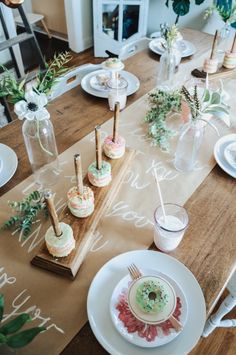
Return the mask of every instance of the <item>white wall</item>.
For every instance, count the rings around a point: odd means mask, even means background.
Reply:
[[[148,30],[148,34],[156,31],[159,29],[160,23],[167,22],[171,25],[175,23],[176,15],[172,8],[172,0],[169,1],[169,9],[165,5],[166,0],[149,0],[150,5],[149,6]],[[191,0],[190,10],[187,15],[179,18],[179,27],[190,27],[194,29],[201,30],[205,22],[203,19],[204,10],[212,4],[214,0],[205,0],[202,5],[195,5],[195,1]]]

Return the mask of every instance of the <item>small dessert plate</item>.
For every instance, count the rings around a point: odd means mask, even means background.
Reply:
[[[113,291],[110,302],[110,313],[113,324],[120,335],[130,343],[137,346],[145,348],[155,348],[169,343],[177,337],[184,330],[184,327],[187,321],[188,313],[188,307],[186,298],[180,286],[170,277],[156,270],[142,269],[142,274],[153,275],[159,278],[163,279],[170,284],[173,289],[176,296],[180,301],[181,306],[180,310],[181,314],[179,319],[183,326],[183,329],[181,332],[176,332],[173,327],[169,329],[166,325],[168,321],[161,323],[158,325],[151,325],[145,324],[134,317],[129,308],[126,315],[121,315],[117,307],[121,299],[128,296],[129,289],[133,283],[129,274],[122,278]],[[140,335],[138,331],[135,330],[135,325],[138,330],[142,324],[146,330],[150,330],[150,334],[146,334]],[[131,328],[129,332],[122,321],[123,317],[130,317],[129,321]],[[154,339],[149,339],[149,335],[154,333]]]
[[[128,303],[131,311],[135,317],[139,320],[144,323],[155,325],[164,322],[171,317],[176,307],[176,295],[174,290],[170,283],[163,278],[159,276],[153,275],[146,275],[141,277],[132,283],[129,289],[128,298]],[[139,287],[145,282],[150,282],[150,281],[160,285],[163,289],[168,298],[168,302],[164,308],[158,312],[154,313],[149,312],[149,313],[142,311],[136,301],[136,294]]]
[[[235,169],[236,169],[236,142],[233,142],[226,146],[225,150],[224,151],[224,156],[227,162]]]

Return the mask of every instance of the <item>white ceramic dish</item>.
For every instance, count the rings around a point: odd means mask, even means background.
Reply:
[[[236,169],[236,142],[233,142],[226,146],[225,150],[224,151],[224,156],[226,160],[232,167],[232,168]]]
[[[214,149],[214,156],[217,163],[226,173],[235,178],[236,178],[236,169],[231,166],[227,161],[224,154],[226,148],[229,144],[234,143],[236,142],[236,134],[230,134],[220,138],[216,143]]]
[[[109,310],[110,300],[114,289],[120,280],[127,275],[127,268],[131,263],[135,263],[141,270],[147,268],[147,264],[150,269],[157,269],[161,272],[174,279],[175,281],[183,291],[187,300],[188,306],[188,315],[186,324],[183,330],[176,339],[167,344],[157,348],[148,349],[148,354],[168,355],[172,354],[181,355],[189,353],[198,341],[202,333],[205,324],[206,316],[205,303],[202,291],[197,281],[191,272],[181,263],[172,257],[160,252],[145,250],[139,250],[121,254],[107,262],[97,273],[92,282],[89,290],[87,302],[87,312],[90,325],[96,337],[100,343],[110,354],[117,355],[147,355],[147,349],[135,346],[124,339],[117,331],[112,322]]]
[[[113,291],[110,303],[110,312],[113,323],[119,333],[123,337],[132,344],[143,347],[150,348],[161,346],[166,344],[170,342],[178,336],[182,332],[177,332],[172,328],[169,335],[165,335],[160,327],[158,327],[158,335],[156,339],[152,342],[148,342],[145,338],[141,338],[136,332],[132,333],[129,333],[119,318],[119,312],[116,308],[118,302],[118,298],[124,289],[129,287],[129,283],[132,281],[129,275],[126,275],[118,284]],[[155,275],[163,278],[169,282],[175,290],[176,296],[180,298],[182,306],[181,311],[180,320],[184,328],[186,323],[188,310],[187,301],[185,296],[182,290],[178,284],[174,280],[168,276],[155,270],[142,269],[142,273],[145,275]]]
[[[179,44],[179,48],[181,52],[182,58],[188,57],[194,54],[195,54],[196,50],[195,46],[190,42],[189,41],[181,40]],[[162,46],[163,40],[164,42],[163,38],[156,38],[149,42],[149,46],[150,50],[159,55],[161,55],[163,54],[165,49]]]
[[[18,165],[18,161],[17,157],[15,153],[11,148],[4,144],[0,143],[0,162],[1,160],[0,167],[0,188],[4,185],[11,179],[14,174],[16,170]]]
[[[84,76],[81,82],[81,86],[83,90],[92,95],[97,97],[104,98],[108,98],[108,90],[98,90],[92,87],[90,83],[90,82],[92,78],[93,77],[97,75],[106,74],[107,72],[108,71],[101,69],[103,70],[94,71]],[[128,84],[127,93],[128,96],[133,94],[134,93],[138,90],[140,86],[140,82],[138,78],[134,75],[133,74],[126,71],[121,71],[120,73],[121,77],[122,77],[127,80]]]

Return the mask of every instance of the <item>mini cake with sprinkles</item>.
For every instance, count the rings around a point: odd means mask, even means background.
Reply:
[[[89,166],[88,171],[88,178],[90,183],[94,186],[98,187],[102,187],[106,186],[110,183],[112,179],[111,170],[111,166],[108,162],[104,161],[101,162],[101,168],[99,169],[98,170],[96,161]]]
[[[124,155],[125,151],[125,139],[119,135],[115,141],[113,141],[113,137],[112,136],[108,136],[104,141],[103,149],[106,156],[112,159],[118,159],[122,157]]]
[[[75,240],[73,236],[73,231],[70,225],[60,222],[59,224],[61,231],[61,236],[56,236],[54,230],[52,226],[48,229],[45,236],[45,240],[48,251],[52,256],[57,257],[65,257],[69,255],[75,247]]]
[[[141,310],[146,313],[156,313],[162,311],[168,302],[168,295],[165,291],[163,286],[161,285],[159,281],[149,280],[147,280],[140,284],[136,292],[136,301]]]
[[[123,66],[123,64],[121,60],[117,58],[109,58],[104,62],[104,66],[108,68],[109,69],[121,69]]]
[[[233,53],[229,51],[226,51],[225,54],[223,64],[224,67],[228,69],[234,69],[236,66],[236,53]]]
[[[92,189],[87,186],[83,186],[83,194],[79,193],[78,188],[75,186],[69,190],[67,194],[68,202],[68,207],[73,215],[79,218],[85,218],[89,216],[93,213],[94,209],[94,194],[92,190]]]
[[[216,58],[214,59],[205,59],[203,69],[205,73],[207,73],[212,74],[216,72],[218,68],[218,59]]]

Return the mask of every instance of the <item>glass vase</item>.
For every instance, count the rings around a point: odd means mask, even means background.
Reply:
[[[219,37],[218,41],[217,54],[218,60],[220,64],[220,66],[223,62],[225,51],[230,49],[232,44],[232,40],[231,36],[232,30],[230,23],[228,23],[226,22],[219,32]]]
[[[204,132],[204,125],[201,121],[197,120],[190,120],[183,125],[180,131],[179,139],[177,145],[175,156],[174,165],[177,170],[183,172],[188,172],[193,171],[197,160],[201,145],[203,140]]]
[[[31,166],[36,182],[45,188],[49,187],[55,184],[59,175],[58,153],[56,143],[53,126],[51,120],[47,118],[39,120],[35,118],[36,119],[30,120],[25,120],[23,124],[22,129],[24,140],[28,156]]]
[[[158,74],[157,85],[158,88],[164,91],[170,91],[173,87],[173,81],[175,70],[176,64],[176,60],[175,55],[172,49],[168,48],[161,56],[160,61],[160,65]]]

